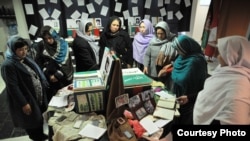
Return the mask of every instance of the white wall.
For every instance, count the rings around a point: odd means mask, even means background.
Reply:
[[[11,8],[12,10],[14,7],[14,11],[15,13],[16,19],[0,19],[0,33],[1,37],[0,42],[0,51],[5,51],[6,49],[6,44],[9,36],[8,29],[8,23],[12,22],[16,22],[17,23],[18,33],[21,37],[28,38],[29,40],[28,28],[27,30],[27,25],[21,0],[1,0],[1,5],[3,5],[7,8]]]
[[[18,27],[17,25],[18,31],[18,35],[22,36],[21,37],[29,39],[30,38],[29,36],[27,24],[25,16],[24,11],[21,0],[11,0],[13,1],[13,5],[15,12],[17,23]]]
[[[210,0],[193,0],[192,12],[191,15],[190,28],[190,32],[187,32],[187,35],[193,38],[199,43],[201,43],[201,39],[203,32],[203,30],[209,7],[209,5],[203,5],[204,2],[206,2],[210,3]]]

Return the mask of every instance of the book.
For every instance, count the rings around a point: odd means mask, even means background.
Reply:
[[[175,110],[171,109],[163,108],[156,106],[155,110],[153,114],[153,116],[158,117],[164,119],[173,120],[175,114]]]
[[[105,105],[106,105],[105,101],[105,97],[104,92],[103,90],[94,90],[90,91],[87,91],[75,92],[74,96],[75,100],[75,112],[81,114],[85,113],[96,112],[105,110]]]
[[[92,90],[95,89],[103,89],[104,91],[105,87],[104,83],[101,77],[87,77],[85,78],[77,78],[73,79],[73,85],[74,91]]]
[[[109,84],[111,80],[112,74],[114,67],[115,64],[119,59],[115,54],[111,53],[110,49],[107,47],[106,46],[104,51],[102,60],[100,68],[100,74],[104,82],[104,83],[106,86],[109,85]]]
[[[74,72],[74,78],[81,78],[96,77],[100,77],[100,73],[99,70],[94,70],[90,71],[86,71],[78,72]]]
[[[118,59],[115,55],[110,53],[110,49],[106,47],[104,51],[104,53],[102,61],[100,68],[100,70],[86,71],[79,72],[75,72],[73,77],[73,90],[76,91],[92,90],[101,89],[107,89],[107,87],[110,81],[111,77],[111,75],[115,61],[116,60]]]
[[[153,116],[158,117],[164,119],[171,120],[175,117],[173,116],[179,116],[178,109],[176,107],[176,98],[171,97],[173,98],[160,97],[160,98],[157,102],[155,110],[153,114]]]
[[[126,69],[122,69],[123,77],[123,79],[124,87],[128,87],[142,85],[152,85],[150,84],[154,81],[151,78],[146,75],[138,68],[128,68]]]

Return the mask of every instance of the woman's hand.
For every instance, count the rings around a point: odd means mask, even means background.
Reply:
[[[50,76],[50,81],[53,82],[57,82],[59,80],[53,75]]]
[[[144,66],[143,73],[148,74],[148,69],[149,68],[145,67]]]
[[[133,67],[129,64],[127,64],[127,68],[131,68]]]
[[[26,104],[26,105],[22,107],[23,112],[27,115],[30,115],[32,112],[30,105],[31,104]]]
[[[171,72],[170,68],[171,69],[172,68],[172,64],[169,64],[165,66],[159,71],[158,76],[159,77],[165,76],[167,73]],[[168,72],[168,70],[169,70],[169,71]]]
[[[184,105],[184,104],[188,103],[188,97],[185,95],[178,97],[177,100],[178,101],[180,105]]]

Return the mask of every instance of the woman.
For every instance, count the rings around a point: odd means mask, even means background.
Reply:
[[[79,30],[77,30],[75,39],[74,40],[72,44],[72,47],[74,54],[76,62],[76,72],[83,71],[98,70],[99,68],[99,64],[98,66],[99,60],[99,49],[100,47],[96,44],[94,36],[92,34],[93,26],[91,22],[89,22],[81,20],[79,24]]]
[[[62,38],[58,35],[58,33],[51,27],[49,26],[45,26],[41,28],[41,33],[40,31],[41,36],[43,39],[39,44],[37,48],[37,55],[35,60],[43,71],[46,77],[50,84],[50,88],[48,92],[47,91],[48,96],[48,100],[49,100],[56,94],[58,90],[72,83],[73,79],[73,71],[74,73],[71,57],[69,51],[68,43]]]
[[[250,58],[249,54],[250,50],[250,44],[245,37],[237,36],[228,36],[230,37],[225,37],[218,40],[218,48],[219,54],[217,57],[220,65],[214,71],[212,75],[206,81],[203,90],[199,92],[194,108],[194,124],[231,124],[238,125],[245,124],[250,125]]]
[[[45,77],[39,67],[32,59],[27,57],[28,48],[28,44],[25,39],[18,36],[13,36],[9,38],[7,44],[8,48],[6,54],[6,59],[3,63],[1,67],[1,74],[6,85],[6,90],[9,109],[12,120],[15,127],[19,127],[25,129],[30,139],[38,141],[46,140],[49,137],[43,133],[43,118],[42,114],[47,108],[47,103],[45,91],[46,87],[49,87]]]
[[[203,89],[203,85],[205,80],[207,77],[207,63],[203,53],[201,49],[201,47],[196,41],[189,37],[185,35],[182,35],[178,37],[172,42],[172,46],[177,50],[178,54],[178,55],[173,65],[173,70],[171,75],[173,82],[173,93],[176,94],[177,100],[179,102],[180,106],[179,113],[180,111],[180,117],[176,118],[177,119],[173,121],[177,124],[189,124],[189,125],[193,124],[193,109],[196,98],[199,91]]]
[[[128,33],[124,31],[121,27],[121,22],[120,18],[116,16],[112,16],[109,20],[109,21],[105,30],[100,37],[99,43],[100,47],[99,56],[99,64],[101,64],[102,59],[105,47],[108,47],[111,51],[111,52],[115,53],[117,57],[119,57],[121,62],[122,68],[131,68],[133,64],[132,49],[132,45],[130,37]]]
[[[170,32],[169,26],[168,25],[165,21],[161,21],[160,23],[159,21],[155,27],[155,37],[152,38],[146,51],[143,62],[144,66],[143,72],[153,78],[157,80],[159,70],[163,67],[156,64],[156,60],[161,48],[167,44],[167,43],[172,41],[176,35]]]
[[[144,19],[140,22],[139,27],[140,32],[139,32],[134,36],[133,45],[133,58],[135,61],[136,67],[140,68],[143,72],[144,65],[143,67],[143,59],[150,41],[152,39],[154,35],[154,29],[152,24],[148,19]]]

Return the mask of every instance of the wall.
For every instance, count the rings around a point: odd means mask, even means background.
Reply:
[[[13,18],[0,18],[0,36],[1,34],[0,43],[0,51],[5,51],[6,49],[6,43],[9,35],[8,32],[8,26],[7,26],[9,23],[14,21],[15,23],[15,18],[11,19]],[[9,9],[13,8],[12,1],[8,0],[1,0],[1,5],[0,3],[1,9],[3,5],[6,8],[11,8]]]
[[[25,38],[29,38],[29,36],[26,21],[24,14],[24,13],[21,1],[19,0],[1,0],[1,6],[5,6],[3,7],[14,9],[15,14],[16,18],[10,19],[0,19],[0,36],[1,34],[0,43],[0,51],[5,51],[6,49],[6,44],[9,36],[8,23],[12,22],[16,22],[17,23],[18,35],[19,35]]]
[[[185,33],[187,34],[187,35],[192,37],[199,42],[200,42],[202,33],[203,31],[203,27],[204,25],[207,12],[209,6],[200,6],[200,1],[202,0],[193,0],[193,4],[191,16],[190,28],[190,32]],[[21,0],[13,0],[13,6],[15,10],[17,23],[18,23],[18,31],[19,35],[25,38],[29,38],[28,29],[24,13],[24,10],[22,6]],[[0,25],[1,24],[1,19],[0,21]],[[4,0],[7,1],[9,0]],[[2,27],[1,25],[0,26],[1,27]]]
[[[194,38],[197,42],[201,43],[201,39],[205,22],[207,14],[209,7],[209,5],[201,5],[202,1],[210,1],[208,0],[194,0],[193,3],[192,11],[191,16],[192,14],[191,18],[190,27],[190,32],[187,32],[187,35]]]

